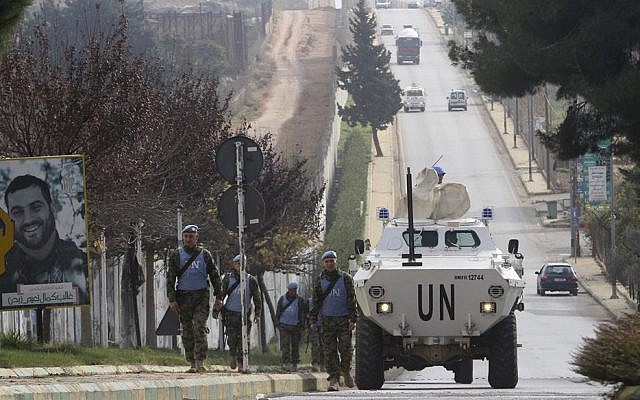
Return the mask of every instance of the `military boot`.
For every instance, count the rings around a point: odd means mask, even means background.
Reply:
[[[329,385],[327,391],[339,391],[339,383],[337,378],[331,378],[329,381]]]
[[[236,369],[237,367],[237,362],[235,357],[233,356],[231,356],[229,360],[229,367],[232,369]]]
[[[206,372],[206,369],[204,365],[204,360],[196,360],[196,372],[199,373]]]
[[[197,372],[197,368],[196,361],[194,360],[191,361],[191,366],[189,370],[186,372],[191,373],[195,373]]]
[[[292,363],[291,365],[291,369],[289,369],[293,372],[297,372],[298,368],[298,367],[296,363]]]
[[[352,388],[355,386],[354,383],[353,379],[348,370],[347,372],[343,372],[343,377],[345,385],[346,386],[350,388]]]

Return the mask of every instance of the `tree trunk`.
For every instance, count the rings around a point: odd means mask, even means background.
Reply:
[[[380,146],[379,140],[378,137],[378,133],[377,129],[372,127],[371,129],[372,131],[372,135],[374,144],[376,151],[376,157],[383,157],[384,155]]]
[[[146,287],[146,347],[157,348],[157,338],[155,334],[156,325],[155,310],[154,263],[154,248],[150,243],[145,247],[146,253],[145,261],[146,277],[145,283]]]
[[[258,280],[260,288],[263,294],[263,307],[265,301],[267,305],[270,313],[271,318],[274,328],[277,326],[275,315],[275,310],[273,304],[269,295],[268,294],[264,280],[264,272],[258,273]],[[263,340],[263,352],[267,352],[266,337],[266,328],[261,331],[261,340]],[[263,316],[264,314],[264,306],[263,308]]]

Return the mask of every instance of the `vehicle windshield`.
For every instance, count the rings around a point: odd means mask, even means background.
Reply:
[[[419,97],[423,96],[423,92],[422,90],[418,90],[414,89],[415,90],[407,90],[406,92],[407,96]]]
[[[438,231],[426,231],[414,231],[414,247],[436,247],[438,243]],[[403,232],[403,237],[406,244],[409,245],[409,230]]]
[[[571,267],[567,266],[558,265],[552,266],[554,265],[550,266],[547,266],[546,271],[545,269],[546,274],[553,275],[572,275]]]
[[[480,240],[475,231],[467,230],[451,230],[446,232],[445,233],[445,245],[448,247],[478,247],[480,244]]]
[[[462,100],[466,97],[465,96],[464,92],[452,92],[450,96],[452,100],[453,99],[458,99]]]
[[[402,46],[418,46],[419,44],[419,39],[414,37],[399,37],[397,41],[397,46],[401,47]]]

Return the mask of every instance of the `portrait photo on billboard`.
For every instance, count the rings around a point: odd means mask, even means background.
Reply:
[[[82,156],[70,155],[32,158],[0,159],[0,212],[4,227],[9,228],[5,222],[11,223],[13,229],[0,229],[1,249],[4,265],[0,265],[0,310],[21,308],[62,307],[90,304],[89,281],[89,264],[87,248],[88,238],[84,170],[84,160]]]

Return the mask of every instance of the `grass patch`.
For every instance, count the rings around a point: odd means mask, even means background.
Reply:
[[[338,158],[335,182],[332,195],[329,201],[327,212],[327,232],[324,243],[324,248],[335,250],[338,255],[338,265],[344,268],[348,265],[348,256],[353,253],[353,246],[354,240],[363,237],[365,221],[364,211],[367,205],[367,183],[368,169],[371,158],[371,133],[368,127],[364,128],[360,126],[351,127],[343,122],[341,128],[341,137],[338,150]],[[363,201],[363,214],[360,213],[360,201]]]
[[[67,367],[85,365],[133,365],[138,364],[172,366],[187,366],[187,362],[179,350],[145,348],[139,349],[127,349],[94,347],[90,348],[78,346],[70,343],[46,344],[40,344],[11,332],[0,335],[0,368],[49,367]],[[281,365],[281,353],[274,337],[268,345],[267,351],[263,353],[253,348],[250,353],[250,365],[258,366]],[[227,365],[229,353],[216,350],[208,350],[207,365]],[[301,342],[300,351],[301,364],[311,363],[311,348],[306,353],[306,332]]]
[[[237,124],[245,120],[250,121],[254,119],[259,115],[261,106],[268,94],[269,87],[272,80],[274,69],[274,63],[265,61],[252,66],[245,84],[244,102],[239,111],[232,116],[232,123]]]

